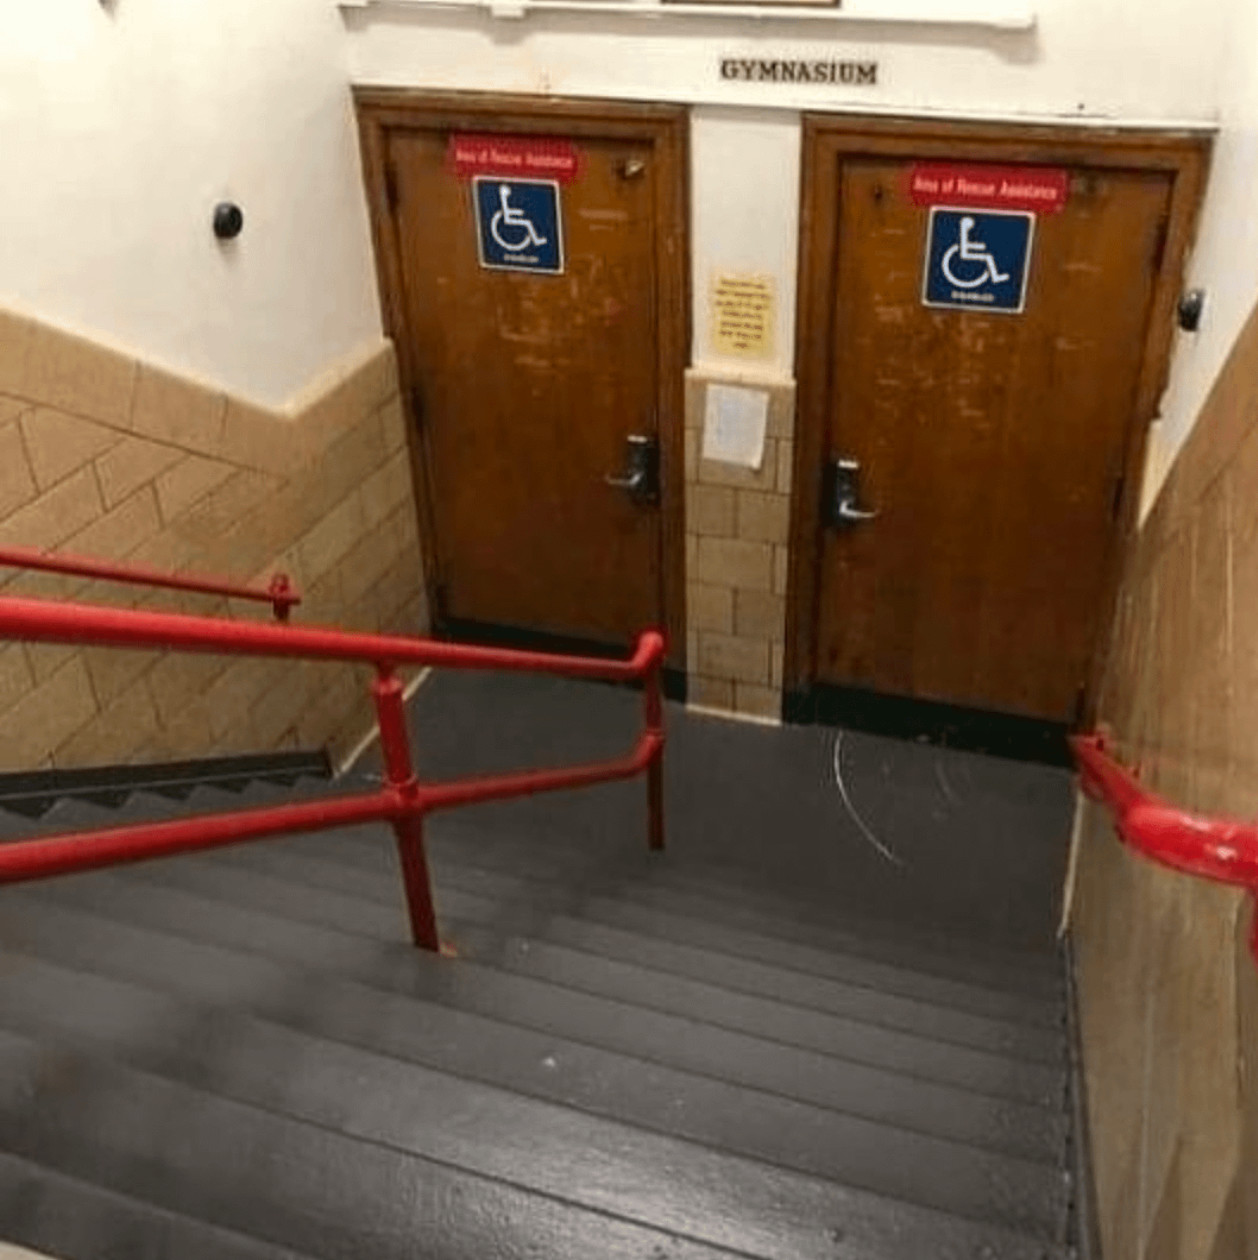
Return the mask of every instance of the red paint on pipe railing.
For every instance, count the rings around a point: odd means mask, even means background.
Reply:
[[[1247,890],[1253,899],[1258,899],[1258,825],[1229,819],[1208,817],[1179,809],[1145,788],[1134,774],[1109,756],[1104,735],[1076,736],[1070,740],[1084,792],[1109,807],[1119,836],[1127,845],[1156,862],[1176,870]],[[1258,914],[1251,920],[1250,950],[1258,962]]]
[[[143,566],[122,564],[93,558],[47,553],[21,547],[2,547],[0,551],[0,566],[20,568],[123,583],[212,595],[271,604],[275,620],[286,623],[293,607],[301,602],[301,597],[292,586],[289,577],[283,573],[275,574],[265,589],[207,577],[166,573]]]
[[[441,949],[423,838],[423,818],[429,811],[647,775],[649,846],[656,851],[664,846],[662,764],[665,740],[660,675],[666,645],[659,631],[644,631],[630,660],[544,654],[322,628],[278,626],[183,615],[0,597],[0,639],[127,648],[161,649],[368,663],[376,667],[373,690],[384,765],[384,786],[379,792],[60,835],[0,845],[0,884],[9,883],[240,843],[270,836],[378,821],[391,823],[395,833],[412,936],[415,945],[434,951]],[[419,781],[411,758],[402,687],[394,671],[399,664],[538,672],[581,678],[644,682],[644,730],[631,753],[622,758],[555,769],[537,769],[430,784]]]

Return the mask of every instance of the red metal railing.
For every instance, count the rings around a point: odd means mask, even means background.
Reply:
[[[1178,809],[1143,787],[1135,775],[1108,756],[1104,735],[1073,737],[1071,743],[1084,792],[1110,807],[1119,836],[1136,851],[1172,869],[1246,889],[1253,898],[1258,898],[1258,825],[1233,820],[1207,817]],[[1251,922],[1249,945],[1254,958],[1258,962],[1258,914]]]
[[[34,549],[4,546],[0,551],[0,566],[22,568],[145,586],[207,594],[270,603],[277,622],[287,622],[292,607],[300,603],[301,599],[285,573],[276,573],[266,588],[253,587],[206,577],[172,574],[141,566],[127,565],[86,557],[45,553]]]
[[[0,845],[0,883],[10,883],[183,852],[200,850],[281,834],[376,821],[391,823],[396,835],[413,940],[418,946],[437,951],[439,942],[423,839],[423,816],[438,809],[646,775],[650,848],[663,849],[662,759],[665,740],[660,675],[665,640],[656,630],[642,633],[632,658],[623,661],[486,648],[405,637],[277,625],[0,597],[0,639],[368,663],[377,668],[373,686],[385,771],[381,790],[313,801],[67,834]],[[632,751],[622,758],[564,768],[472,777],[445,783],[419,783],[411,761],[401,683],[394,671],[403,664],[539,672],[581,678],[644,682],[644,730]]]

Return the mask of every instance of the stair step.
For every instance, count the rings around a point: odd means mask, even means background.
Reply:
[[[858,1183],[882,1161],[928,1158],[940,1139],[1045,1166],[1044,1185],[1053,1187],[1051,1167],[1062,1158],[1061,1120],[1038,1111],[845,1063],[814,1074],[827,1089],[821,1107],[738,1079],[785,1079],[793,1064],[774,1062],[771,1047],[755,1044],[741,1048],[734,1039],[703,1039],[680,1056],[709,1069],[705,1072],[570,1042],[439,1005],[328,980],[321,985],[318,1004],[307,1010],[259,999],[249,1004],[258,1013],[313,1034],[374,1049],[411,1061],[647,1127],[828,1176],[849,1153],[834,1144],[862,1151],[860,1170],[848,1178]],[[92,1006],[87,982],[62,980],[30,956],[49,951],[29,943],[10,975],[0,976],[0,1014],[11,1028],[34,1003],[35,1016],[43,1016],[59,991],[57,1020],[77,1019]],[[143,981],[170,993],[189,994],[189,983],[180,973],[152,963]],[[963,1148],[956,1157],[982,1168],[994,1162]],[[415,969],[429,971],[463,965],[420,958]],[[121,1020],[126,1000],[114,996],[110,1010]],[[743,1062],[710,1052],[744,1049]],[[204,949],[201,966],[215,966],[217,952]],[[118,987],[118,981],[99,979],[96,987]],[[230,970],[239,975],[239,961],[232,951]],[[134,1022],[143,1029],[151,1022],[140,1014]],[[185,950],[181,956],[188,966],[197,958]],[[305,995],[310,981],[293,984]]]
[[[688,883],[657,857],[638,852],[591,857],[587,851],[555,862],[536,855],[537,846],[488,842],[472,836],[447,836],[429,844],[430,858],[439,890],[449,881],[475,892],[479,883],[492,888],[496,879],[516,879],[521,892],[530,887],[538,898],[571,895],[574,889],[654,904],[667,897],[686,898],[685,913],[729,923],[746,922],[775,935],[849,958],[854,971],[863,968],[871,983],[895,985],[897,972],[908,973],[917,992],[934,993],[964,1008],[1053,1027],[1060,1025],[1065,995],[1060,978],[1044,968],[1059,965],[1038,955],[1027,966],[948,957],[940,943],[896,938],[899,928],[870,922],[851,923],[845,914],[831,910],[828,925],[804,921],[785,899],[766,903],[714,885]],[[318,834],[293,839],[294,850],[359,868],[391,873],[396,869],[392,838],[384,827],[367,827],[345,836]],[[773,916],[765,912],[766,904],[777,907]]]
[[[823,953],[827,975],[834,975],[841,966],[844,979],[860,986],[878,989],[1001,1020],[1059,1029],[1063,1009],[1057,1000],[993,989],[942,976],[912,965],[906,956],[893,963],[869,957],[853,935],[831,932],[805,934],[787,919],[753,918],[708,897],[698,897],[636,879],[617,880],[605,876],[591,878],[582,905],[597,898],[601,902],[623,902],[631,906],[675,914],[691,922],[710,922],[725,929],[730,927]],[[472,862],[441,860],[433,864],[439,892],[448,885],[472,893],[498,898],[544,898],[547,884],[480,868]],[[378,841],[381,857],[397,865],[393,854]],[[571,882],[560,885],[570,903],[573,899]]]
[[[239,1231],[328,1260],[413,1260],[418,1251],[445,1260],[483,1260],[487,1257],[634,1260],[654,1254],[688,1260],[754,1255],[741,1245],[731,1250],[683,1236],[691,1221],[683,1193],[655,1215],[671,1222],[661,1228],[615,1211],[623,1201],[630,1216],[651,1217],[633,1201],[634,1185],[586,1194],[596,1206],[579,1203],[551,1167],[537,1181],[557,1182],[557,1193],[537,1192],[513,1182],[511,1174],[537,1172],[535,1160],[503,1153],[508,1177],[478,1173],[412,1152],[411,1133],[389,1133],[396,1143],[353,1138],[337,1130],[350,1126],[380,1130],[411,1113],[404,1099],[370,1100],[351,1114],[337,1111],[337,1096],[323,1100],[333,1126],[298,1120],[80,1053],[0,1032],[0,1143],[25,1161],[226,1229]],[[862,1253],[874,1260],[900,1260],[880,1203],[854,1197],[833,1207],[850,1211],[865,1238],[886,1239],[880,1249]],[[916,1230],[923,1239],[949,1222],[932,1213]],[[740,1220],[717,1223],[711,1233],[732,1235]],[[971,1227],[958,1222],[951,1231],[968,1243]],[[807,1232],[793,1224],[782,1232],[791,1239]],[[284,1082],[288,1065],[279,1064],[273,1081]],[[347,1102],[351,1081],[336,1084]],[[1034,1246],[1024,1243],[1021,1253],[1031,1258]],[[817,1246],[799,1256],[824,1255]]]
[[[82,1181],[0,1151],[0,1234],[5,1240],[52,1256],[93,1260],[304,1260],[297,1252],[174,1213],[148,1203]],[[0,1243],[0,1256],[8,1253]]]
[[[762,1035],[705,1025],[688,1015],[633,1009],[601,997],[581,994],[463,960],[440,959],[408,947],[380,945],[330,929],[310,927],[190,894],[166,884],[148,887],[101,875],[96,882],[61,880],[56,901],[93,912],[98,901],[135,926],[183,934],[196,941],[258,951],[274,961],[317,969],[335,969],[339,981],[493,1020],[497,1037],[527,1046],[532,1033],[777,1096],[1042,1161],[1057,1160],[1066,1142],[1066,1118],[1061,1106],[1043,1107],[946,1081],[948,1071],[983,1084],[1003,1083],[1015,1066],[872,1032],[856,1029],[847,1038],[869,1061],[837,1058],[834,1044],[824,1043],[821,1051],[802,1049],[774,1039],[775,1026],[766,1020]],[[105,961],[123,978],[171,985],[165,970],[121,971],[123,958]],[[894,1069],[897,1058],[924,1070],[918,1077]],[[443,1014],[426,1008],[423,1020],[436,1026]],[[205,997],[177,975],[181,993]],[[306,1024],[301,1012],[287,1011],[285,1021]],[[344,1036],[331,1028],[318,1026],[327,1035]]]
[[[810,1021],[786,1019],[789,1009],[776,1002],[754,1003],[746,999],[722,1004],[719,1012],[708,1011],[710,1024],[860,1061],[874,1066],[894,1064],[898,1070],[1002,1097],[1054,1107],[1063,1106],[1066,1078],[1064,1065],[1047,1065],[930,1038],[926,1036],[812,1011]],[[149,864],[135,869],[135,876],[275,915],[284,915],[303,923],[354,932],[364,939],[402,942],[407,938],[402,910],[283,880],[259,871],[185,857],[178,862]],[[669,1012],[668,991],[662,989],[641,1012]],[[686,1002],[671,1012],[686,1018],[694,1014]],[[562,1010],[572,989],[561,989],[563,999],[551,1004]]]
[[[456,815],[436,819],[431,828],[433,858],[544,878],[586,870],[603,870],[618,863],[651,885],[738,905],[781,921],[822,929],[831,935],[838,949],[894,964],[898,963],[983,987],[1060,1001],[1064,993],[1060,959],[1055,953],[1029,952],[1001,944],[979,942],[899,923],[892,925],[798,891],[787,894],[765,890],[766,873],[704,860],[701,866],[687,861],[683,846],[675,844],[662,861],[637,849],[612,854],[561,834],[523,844],[518,837],[470,828]],[[347,845],[346,854],[356,854],[357,846]],[[312,844],[323,837],[310,836]]]
[[[1059,1029],[1035,1028],[954,1009],[943,999],[936,1004],[848,981],[846,961],[815,950],[698,922],[604,898],[589,898],[576,907],[580,916],[643,935],[730,955],[732,959],[761,960],[817,980],[815,991],[831,1013],[960,1045],[1020,1057],[1053,1067],[1065,1062],[1064,1033]],[[287,882],[362,899],[383,906],[397,906],[400,896],[399,879],[312,858],[280,844],[242,846],[213,855],[212,861],[270,875]],[[437,893],[439,915],[489,925],[500,919],[500,903],[447,888]],[[529,923],[530,935],[540,931],[544,919]],[[589,984],[562,981],[590,991]],[[525,906],[534,909],[532,899],[525,898]]]
[[[349,1081],[361,1104],[402,1091],[414,1099],[429,1091],[461,1092],[465,1109],[501,1108],[553,1128],[556,1111],[578,1112],[587,1121],[701,1146],[705,1153],[732,1155],[979,1220],[995,1219],[1015,1229],[1053,1231],[1064,1218],[1064,1175],[1052,1168],[802,1105],[604,1055],[574,1055],[539,1038],[525,1064],[512,1057],[507,1046],[492,1044],[464,1048],[488,1079],[446,1050],[444,1066],[433,1067],[412,1053],[419,1038],[406,1027],[419,1014],[403,1003],[345,994],[338,986],[319,995],[319,1003],[350,1036],[368,1014],[374,1017],[369,1044],[314,1034],[236,1010],[216,1010],[15,956],[1,989],[4,1025],[25,1035],[67,1037],[136,1067],[251,1102],[265,1102],[301,1118],[327,1121],[291,1101],[336,1091],[327,1074]],[[524,1089],[529,1081],[550,1076],[554,1082]],[[493,1041],[492,1027],[472,1034]],[[309,987],[294,975],[289,988]]]

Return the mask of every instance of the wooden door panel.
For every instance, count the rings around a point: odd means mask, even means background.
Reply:
[[[829,174],[834,240],[817,254],[833,260],[821,454],[859,460],[862,498],[880,514],[871,524],[822,533],[816,545],[816,678],[825,682],[1061,720],[1072,716],[1091,658],[1116,523],[1115,496],[1125,465],[1173,179],[1167,172],[1074,167],[1066,209],[1038,216],[1024,314],[931,309],[921,303],[927,210],[910,203],[906,182],[913,155],[838,155]]]
[[[484,269],[479,262],[470,185],[447,168],[445,136],[434,131],[395,132],[389,152],[399,186],[398,230],[415,388],[419,391],[431,467],[429,490],[446,617],[618,642],[661,617],[659,508],[636,504],[604,479],[622,470],[629,433],[657,434],[656,302],[653,179],[649,150],[633,140],[586,138],[580,142],[581,174],[562,191],[566,270],[559,276]],[[646,163],[641,176],[624,178],[626,161]]]

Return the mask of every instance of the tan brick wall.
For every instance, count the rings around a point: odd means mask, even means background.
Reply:
[[[1237,1260],[1258,1258],[1258,973],[1245,945],[1250,913],[1239,893],[1158,868],[1120,846],[1100,808],[1087,805],[1082,822],[1072,934],[1077,954],[1083,1041],[1099,1211],[1106,1260]],[[1243,331],[1129,556],[1100,702],[1101,718],[1112,727],[1121,759],[1137,765],[1151,787],[1184,807],[1252,819],[1258,815],[1258,312]]]
[[[718,376],[692,369],[687,375],[686,410],[687,616],[690,704],[763,718],[778,719],[781,707],[790,482],[793,453],[794,386],[780,381],[763,382],[745,377]],[[737,384],[766,390],[770,397],[766,446],[761,468],[753,470],[701,459],[702,429],[708,382]]]
[[[294,621],[421,634],[428,626],[403,416],[392,349],[386,342],[338,368],[280,412],[270,411],[49,326],[0,310],[0,543],[42,548],[263,584],[279,569],[289,574],[304,596]],[[10,644],[0,647],[0,771],[326,745],[339,758],[371,727],[366,673],[350,666]],[[0,569],[3,593],[266,619],[269,606]]]

